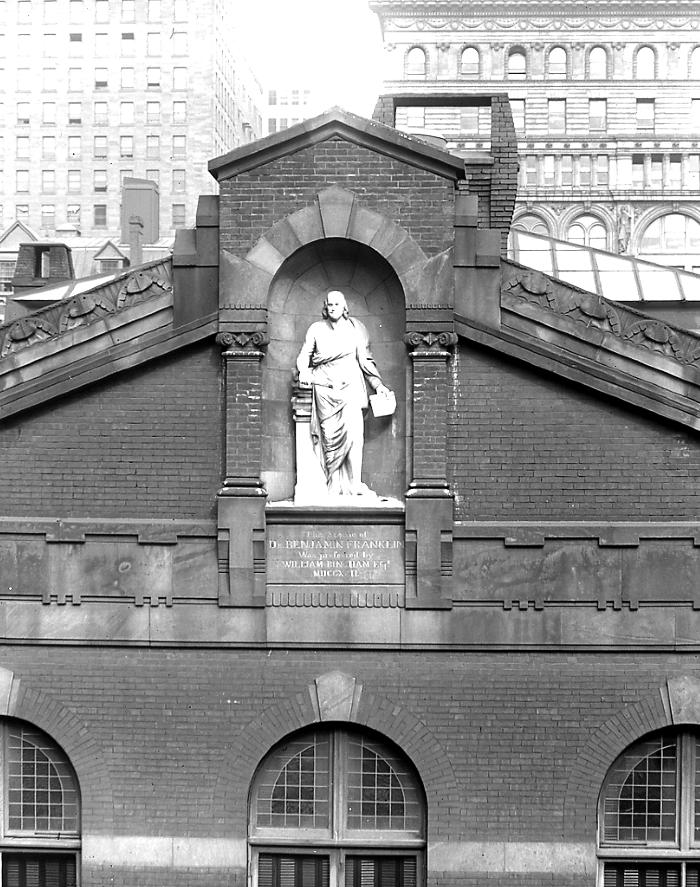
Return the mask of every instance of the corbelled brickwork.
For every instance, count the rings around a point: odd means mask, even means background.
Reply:
[[[454,363],[455,397],[450,433],[451,464],[459,520],[695,520],[700,512],[700,453],[694,433],[578,387],[470,345],[463,344]]]
[[[407,231],[428,255],[448,248],[452,241],[451,221],[454,210],[454,183],[441,177],[336,137],[306,148],[279,160],[220,182],[220,246],[243,257],[275,222],[313,202],[319,192],[334,184],[352,191],[366,207],[382,213]]]
[[[210,518],[214,512],[214,498],[221,480],[221,436],[220,349],[212,343],[183,351],[95,386],[3,422],[0,426],[0,462],[1,514],[9,516],[188,518]]]

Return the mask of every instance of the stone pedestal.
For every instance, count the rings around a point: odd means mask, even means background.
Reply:
[[[319,458],[314,448],[310,430],[312,399],[312,390],[310,386],[295,384],[292,405],[295,431],[296,479],[294,490],[294,505],[318,504],[328,498],[327,484],[325,474]]]

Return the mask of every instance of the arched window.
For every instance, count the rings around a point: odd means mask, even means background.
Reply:
[[[461,52],[460,67],[460,73],[466,76],[474,78],[478,77],[480,73],[480,56],[478,50],[473,47],[467,47]]]
[[[690,58],[690,78],[696,80],[700,80],[700,47],[695,47],[692,51]]]
[[[426,52],[420,47],[413,46],[407,53],[405,59],[405,73],[407,76],[420,77],[426,76]]]
[[[545,221],[540,217],[533,214],[526,214],[518,217],[513,223],[512,227],[522,231],[544,236],[550,236],[550,231]]]
[[[591,49],[589,56],[589,78],[597,80],[607,79],[607,55],[606,51],[603,47],[597,46]]]
[[[656,76],[656,59],[654,51],[651,47],[645,46],[638,49],[635,60],[635,76],[637,80],[653,80]]]
[[[27,723],[13,719],[0,719],[0,740],[2,795],[5,814],[2,818],[2,832],[0,836],[0,855],[2,859],[2,887],[72,887],[76,886],[76,858],[80,843],[80,800],[76,776],[65,754],[47,735]]]
[[[697,885],[700,872],[700,735],[697,731],[670,729],[651,734],[628,748],[612,765],[603,784],[599,802],[598,846],[603,872],[602,884],[606,887],[676,887],[682,884]]]
[[[553,47],[550,51],[547,57],[547,77],[554,79],[564,79],[567,75],[567,58],[566,51],[561,47]]]
[[[578,217],[569,225],[566,238],[569,242],[583,246],[587,246],[603,250],[607,249],[607,232],[605,227],[601,220],[592,215],[583,215]]]
[[[397,749],[372,734],[335,728],[317,728],[292,735],[269,753],[258,769],[251,794],[249,839],[251,847],[252,882],[255,887],[286,887],[291,884],[310,887],[416,887],[423,882],[423,856],[425,825],[425,808],[422,789],[414,768]]]
[[[518,48],[514,48],[509,51],[507,67],[507,75],[509,79],[524,80],[527,74],[527,69],[526,56],[524,50]]]
[[[681,213],[668,213],[650,223],[644,231],[639,250],[639,257],[652,261],[693,270],[697,269],[700,264],[698,257],[700,250],[700,223],[691,217]]]

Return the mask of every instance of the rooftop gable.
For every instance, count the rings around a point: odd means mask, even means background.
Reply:
[[[294,153],[309,146],[338,137],[448,179],[456,181],[464,177],[464,160],[445,151],[428,145],[417,138],[403,134],[389,126],[357,116],[336,107],[316,117],[246,145],[237,148],[211,161],[208,168],[217,181],[233,177]]]

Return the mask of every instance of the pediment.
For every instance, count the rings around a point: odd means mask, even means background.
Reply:
[[[392,128],[347,112],[339,108],[334,108],[316,117],[236,149],[209,162],[209,172],[219,181],[231,178],[292,154],[307,147],[335,138],[340,138],[413,166],[455,181],[464,177],[464,160],[447,152],[428,145],[416,138],[403,134]]]
[[[118,259],[124,259],[128,258],[111,240],[107,240],[101,248],[97,251],[93,257],[93,260]]]
[[[38,237],[30,228],[19,221],[16,221],[0,235],[0,252],[16,252],[21,244],[30,241],[34,242],[38,240]]]

